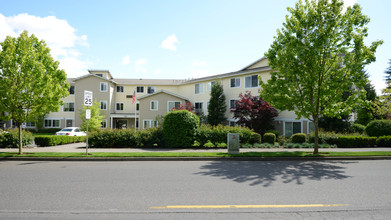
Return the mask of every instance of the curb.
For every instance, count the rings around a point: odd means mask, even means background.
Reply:
[[[230,158],[218,157],[1,157],[0,161],[319,161],[342,160],[391,160],[391,156],[364,156],[360,157],[234,157]]]

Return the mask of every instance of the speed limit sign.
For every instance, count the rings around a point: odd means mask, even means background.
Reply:
[[[90,91],[85,90],[84,93],[84,105],[87,106],[92,106],[93,94],[93,93],[94,92]]]

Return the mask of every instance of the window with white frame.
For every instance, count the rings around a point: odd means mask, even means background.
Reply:
[[[230,88],[236,88],[240,87],[240,78],[231,78],[230,81]]]
[[[139,111],[139,107],[140,107],[139,103],[136,103],[136,111]]]
[[[138,93],[144,93],[144,87],[142,86],[137,86],[136,91]]]
[[[149,119],[143,121],[143,129],[151,128],[159,126],[158,125],[158,121],[154,120],[147,120]]]
[[[118,94],[119,93],[123,93],[124,91],[124,86],[118,86],[116,87],[117,89]]]
[[[150,101],[150,110],[156,110],[154,111],[158,110],[158,101],[154,100]]]
[[[107,128],[107,119],[102,119],[101,124],[101,128]]]
[[[301,122],[285,122],[285,136],[288,137],[292,136],[294,134],[303,132],[302,131],[301,126]]]
[[[233,127],[237,126],[237,125],[236,121],[230,120],[229,122],[229,126]]]
[[[116,103],[116,110],[119,111],[123,111],[124,109],[124,103]]]
[[[36,123],[34,122],[26,122],[25,125],[26,123],[26,127],[35,127],[36,125]]]
[[[64,103],[63,111],[66,112],[74,112],[74,103],[72,102],[68,103]]]
[[[168,101],[168,111],[174,110],[172,109],[174,108],[179,108],[181,104],[181,102],[179,101]]]
[[[199,84],[195,84],[195,94],[203,94],[204,92],[204,84],[202,83],[197,83]]]
[[[148,94],[152,94],[155,93],[155,87],[153,86],[148,86],[147,91]]]
[[[258,87],[258,75],[254,75],[246,77],[245,78],[245,88],[253,88]]]
[[[231,99],[230,102],[230,109],[236,109],[237,107],[237,101],[239,100],[235,99]]]
[[[58,119],[46,119],[44,120],[45,128],[59,128],[60,126],[60,120]]]
[[[103,110],[107,110],[107,101],[105,100],[101,100],[100,103],[100,109]]]
[[[195,102],[195,103],[194,107],[195,111],[196,114],[200,114],[203,113],[203,102]]]
[[[108,90],[108,83],[106,82],[101,82],[100,85],[100,92],[107,92]]]
[[[207,85],[207,91],[211,91],[212,87],[216,82],[214,81],[210,82],[208,82]]]

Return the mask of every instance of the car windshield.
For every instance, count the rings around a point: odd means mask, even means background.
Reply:
[[[61,131],[71,132],[73,130],[71,129],[67,128],[69,129],[62,129]]]

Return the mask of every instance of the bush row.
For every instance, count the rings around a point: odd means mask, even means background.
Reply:
[[[372,137],[362,136],[340,136],[336,134],[324,134],[320,133],[319,136],[319,144],[323,144],[336,145],[340,148],[344,148],[365,147],[391,147],[391,136]],[[314,143],[314,137],[312,134],[309,138],[309,143]]]
[[[36,136],[35,139],[35,144],[42,147],[48,146],[52,146],[65,144],[81,142],[85,142],[86,140],[86,136],[76,136],[48,135],[43,135],[39,136]]]
[[[9,129],[11,130],[7,130],[7,132],[0,132],[0,147],[7,148],[17,148],[19,143],[19,133],[18,129]],[[22,134],[22,145],[25,146],[33,143],[34,138],[31,132],[23,131]]]

